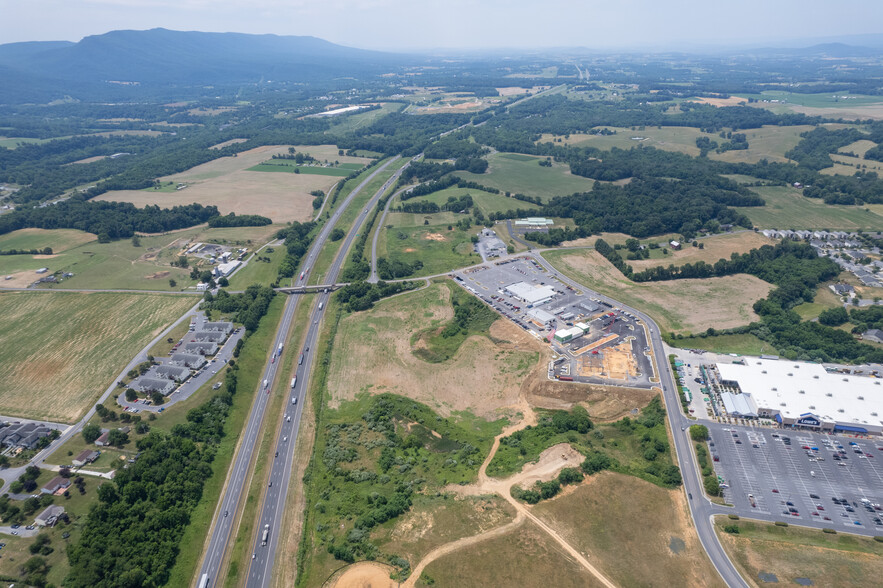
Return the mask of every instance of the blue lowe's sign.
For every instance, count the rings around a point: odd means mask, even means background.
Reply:
[[[797,422],[798,425],[806,426],[819,427],[821,423],[819,419],[811,415],[803,415]]]

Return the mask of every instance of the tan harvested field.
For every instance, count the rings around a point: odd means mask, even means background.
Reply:
[[[341,320],[333,351],[328,380],[331,407],[338,407],[341,401],[354,399],[358,394],[392,392],[413,398],[430,406],[445,417],[456,411],[468,410],[480,416],[496,418],[502,409],[517,403],[522,381],[538,364],[543,346],[509,322],[498,320],[491,327],[490,333],[495,341],[483,336],[472,336],[463,343],[452,359],[443,363],[429,363],[415,356],[411,339],[424,329],[445,324],[454,314],[449,300],[451,295],[448,284],[434,284],[426,289],[404,294],[378,304],[372,310],[351,314]]]
[[[92,156],[94,157],[89,157],[74,161],[67,164],[66,165],[82,164],[86,164],[91,163],[105,159],[108,156]]]
[[[138,351],[195,303],[194,297],[143,294],[43,292],[11,292],[0,294],[4,328],[0,333],[0,414],[68,422],[74,422],[88,409]]]
[[[755,277],[743,274],[716,278],[675,280],[662,282],[634,283],[627,279],[607,260],[594,250],[574,251],[561,250],[543,253],[544,257],[558,269],[585,286],[612,297],[634,308],[639,308],[652,315],[661,328],[671,332],[688,333],[698,333],[709,328],[722,329],[748,324],[758,318],[751,308],[754,302],[767,296],[773,286]]]
[[[602,586],[601,582],[563,551],[557,543],[531,522],[523,522],[502,535],[489,538],[443,556],[426,566],[423,577],[432,579],[433,584],[418,579],[415,586],[422,587],[432,585],[443,587],[478,588],[505,586],[520,587],[591,588]]]
[[[863,158],[866,152],[872,148],[877,147],[876,143],[870,140],[863,139],[850,144],[838,150],[838,153],[853,153],[858,157]]]
[[[708,587],[725,586],[703,550],[693,527],[683,490],[667,490],[640,479],[611,472],[603,472],[589,478],[578,486],[553,499],[541,502],[530,510],[552,527],[574,547],[584,554],[617,586],[697,586]]]
[[[701,97],[690,100],[692,102],[703,104],[709,104],[716,107],[735,106],[749,102],[746,98],[735,96],[731,96],[728,98],[723,98]]]
[[[227,146],[246,142],[249,139],[243,138],[235,138],[217,144],[208,148],[213,150],[221,149]]]
[[[880,103],[845,107],[810,107],[795,105],[787,105],[792,112],[805,114],[809,116],[817,116],[831,118],[840,118],[848,120],[883,119],[883,102]]]
[[[288,146],[262,146],[239,154],[235,157],[223,157],[195,167],[181,173],[159,178],[163,182],[186,183],[188,188],[169,193],[151,190],[112,191],[102,195],[97,200],[130,202],[140,207],[151,204],[167,207],[195,202],[218,207],[221,213],[256,214],[267,216],[277,223],[309,220],[313,213],[311,191],[319,189],[327,192],[341,178],[321,175],[248,171],[247,169],[271,158],[273,154],[288,153]],[[336,146],[306,146],[295,148],[321,160],[328,159],[333,149],[334,158],[342,162],[355,162],[368,163],[368,159],[339,156]]]
[[[111,131],[106,131],[88,134],[88,136],[97,136],[106,137],[123,135],[132,136],[158,136],[164,133],[160,131],[148,130],[115,130]]]
[[[670,250],[669,254],[661,258],[652,259],[633,260],[627,261],[637,272],[652,267],[662,265],[666,267],[670,264],[679,265],[701,261],[712,264],[722,258],[729,260],[731,253],[744,253],[764,245],[774,245],[775,241],[753,231],[742,231],[742,232],[717,235],[699,240],[703,245],[703,250],[697,247],[687,246],[679,250]]]
[[[744,520],[736,522],[740,529],[739,535],[722,532],[723,525],[735,523],[721,516],[716,519],[716,528],[723,547],[749,585],[755,586],[772,585],[759,580],[759,573],[775,574],[779,585],[796,585],[799,578],[809,579],[812,583],[806,585],[845,588],[861,588],[880,585],[880,579],[883,574],[883,544],[866,537],[844,534],[825,534],[817,529],[794,527],[777,527],[771,524]]]

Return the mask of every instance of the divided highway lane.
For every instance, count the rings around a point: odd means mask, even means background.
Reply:
[[[627,306],[618,301],[591,290],[557,271],[539,252],[533,251],[523,255],[532,256],[561,281],[586,292],[591,292],[593,296],[633,314],[641,319],[650,330],[650,339],[665,399],[666,408],[685,489],[688,494],[688,503],[700,541],[716,569],[730,588],[747,588],[747,584],[738,572],[721,545],[713,527],[712,518],[716,511],[713,504],[705,498],[704,491],[696,462],[693,457],[687,428],[694,423],[685,417],[680,408],[680,403],[658,326],[649,316],[639,310]]]
[[[273,566],[290,482],[297,436],[299,429],[303,403],[299,399],[308,391],[312,365],[312,355],[318,341],[320,323],[331,294],[322,292],[310,316],[310,323],[303,349],[303,361],[296,366],[296,386],[290,391],[291,397],[286,404],[288,412],[282,415],[281,431],[278,436],[266,492],[254,544],[253,553],[247,577],[247,587],[267,586],[271,583]],[[327,283],[335,283],[348,256],[350,247],[361,230],[369,230],[363,226],[379,200],[389,187],[393,185],[410,162],[395,172],[372,197],[354,221],[338,254],[327,273]],[[268,531],[266,544],[263,537],[264,530]]]
[[[208,545],[199,574],[199,578],[207,577],[206,587],[214,585],[225,556],[227,547],[231,542],[231,535],[243,492],[249,483],[249,472],[270,394],[274,387],[277,369],[281,363],[270,360],[267,364],[261,380],[260,391],[254,402],[238,451],[234,458],[233,467],[229,472],[220,502],[215,514]],[[346,208],[363,188],[378,174],[400,158],[396,156],[380,166],[353,190],[341,204],[322,229],[308,252],[304,271],[298,279],[298,284],[306,284],[314,261],[325,244],[332,229]],[[279,345],[286,343],[299,298],[296,294],[289,296],[272,348],[274,357]],[[299,415],[293,420],[295,427],[299,426]],[[295,440],[290,439],[291,447]]]

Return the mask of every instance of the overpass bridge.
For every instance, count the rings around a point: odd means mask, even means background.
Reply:
[[[311,285],[288,287],[282,287],[274,289],[278,292],[288,294],[322,293],[323,292],[332,292],[349,284],[347,283],[337,283],[333,284]]]

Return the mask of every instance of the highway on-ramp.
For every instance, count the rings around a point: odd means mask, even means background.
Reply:
[[[320,322],[326,308],[330,293],[319,294],[317,303],[310,316],[310,323],[302,351],[303,357],[296,366],[296,385],[290,390],[291,398],[286,404],[287,413],[282,415],[281,431],[277,437],[275,450],[256,535],[253,539],[254,546],[248,572],[246,585],[250,587],[266,586],[270,584],[281,525],[293,467],[295,443],[299,429],[303,403],[296,399],[302,397],[309,389],[313,355],[318,342]],[[350,247],[360,231],[370,229],[363,226],[379,200],[389,187],[395,183],[408,164],[395,172],[372,197],[363,211],[359,213],[327,274],[326,283],[335,283],[348,256]]]
[[[706,498],[696,462],[693,458],[688,429],[691,424],[696,424],[683,414],[676,386],[669,365],[658,326],[651,317],[637,309],[631,308],[614,299],[593,291],[560,273],[536,251],[526,254],[532,256],[561,281],[585,292],[590,292],[592,296],[635,315],[641,319],[650,330],[649,337],[655,358],[658,373],[662,387],[677,458],[683,480],[685,490],[688,494],[688,503],[700,541],[716,569],[730,588],[747,588],[748,585],[738,572],[724,550],[714,530],[712,519],[715,510],[711,502]]]
[[[231,469],[228,474],[221,498],[214,516],[207,547],[199,573],[200,588],[214,585],[229,545],[243,494],[249,483],[251,467],[271,393],[274,388],[278,369],[281,363],[274,361],[279,345],[287,343],[292,320],[300,297],[292,294],[286,302],[283,316],[275,337],[272,349],[273,359],[269,359],[261,379],[259,392],[254,402]],[[340,205],[322,229],[308,252],[302,276],[296,281],[300,284],[306,284],[313,264],[328,239],[330,233],[344,211],[363,188],[378,174],[399,158],[398,156],[382,164],[353,190]],[[292,420],[291,429],[296,435],[300,416],[299,412]],[[316,324],[310,326],[310,333],[315,336]],[[289,436],[289,443],[293,448],[294,438]],[[314,309],[313,322],[319,316]],[[203,587],[202,578],[207,579]]]

